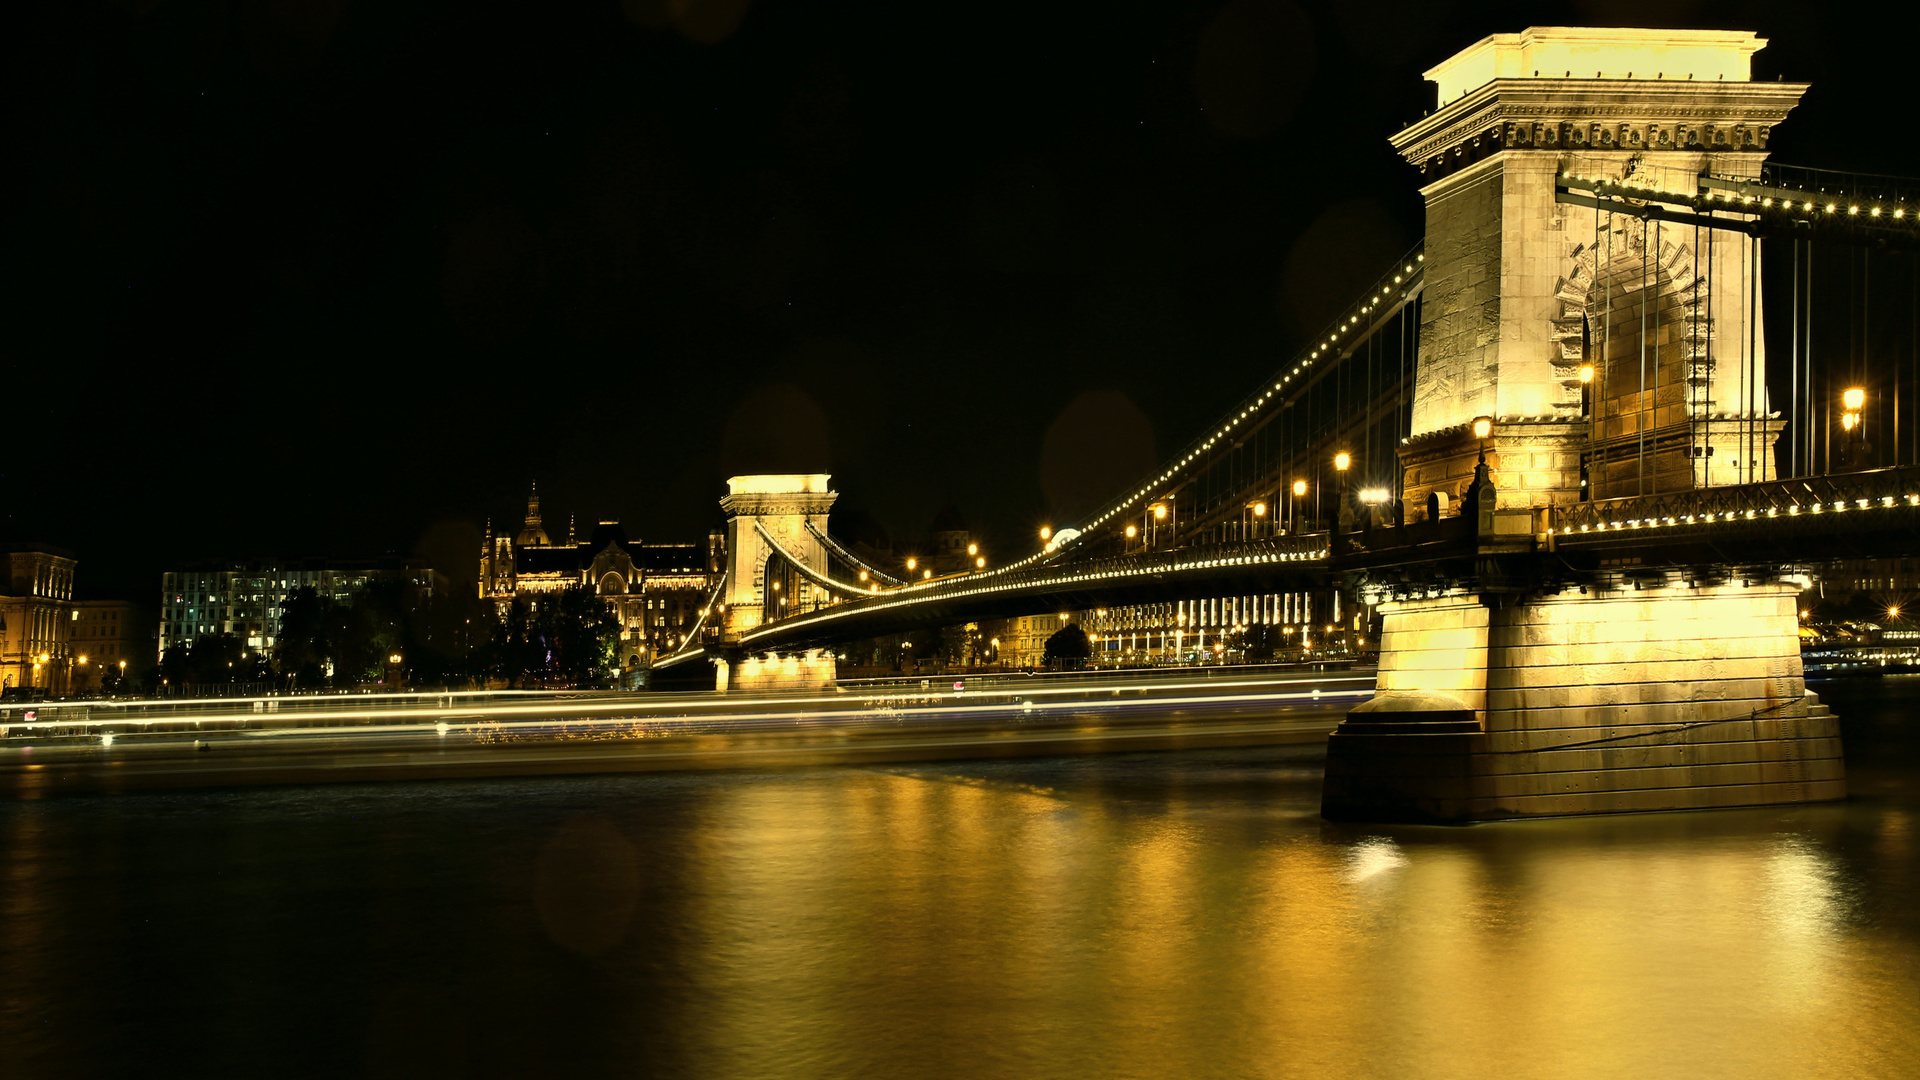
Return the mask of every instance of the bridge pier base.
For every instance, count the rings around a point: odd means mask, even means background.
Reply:
[[[1386,602],[1376,697],[1353,710],[1330,738],[1322,815],[1349,820],[1456,822],[1519,817],[1744,806],[1834,800],[1847,794],[1838,720],[1806,690],[1799,652],[1796,586],[1777,581],[1702,584],[1670,579],[1542,596],[1454,595]]]
[[[715,659],[716,689],[723,692],[778,691],[817,691],[834,689],[837,676],[837,658],[831,650],[816,649],[795,653],[759,655],[745,654],[727,656]]]

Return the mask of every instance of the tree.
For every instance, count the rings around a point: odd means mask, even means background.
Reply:
[[[1273,659],[1280,636],[1278,628],[1265,624],[1255,623],[1248,626],[1232,637],[1229,647],[1241,651],[1247,662],[1265,662]]]
[[[175,686],[264,681],[270,672],[263,657],[256,653],[249,654],[242,639],[229,634],[201,635],[190,644],[170,648],[162,659],[161,672],[167,684]]]
[[[618,636],[621,626],[604,601],[589,587],[577,587],[561,592],[551,608],[553,614],[552,631],[555,644],[555,666],[561,675],[577,685],[605,681],[618,669]]]
[[[326,631],[331,603],[311,587],[302,587],[290,594],[283,607],[280,632],[274,647],[275,663],[280,676],[294,686],[311,689],[325,686],[327,682],[326,669],[329,653]]]
[[[1084,630],[1077,623],[1070,623],[1047,638],[1044,647],[1044,655],[1048,665],[1071,669],[1081,668],[1091,654],[1091,644]]]
[[[608,681],[618,669],[618,623],[603,601],[590,589],[583,587],[538,597],[518,596],[496,627],[485,648],[483,668],[488,674],[511,681],[560,679],[577,685]]]

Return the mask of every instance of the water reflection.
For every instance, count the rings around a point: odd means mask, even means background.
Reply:
[[[1919,1056],[1909,801],[1861,798],[1846,805],[1503,824],[1466,829],[1350,827],[1319,822],[1316,763],[1297,748],[860,769],[66,799],[8,806],[7,931],[0,952],[0,1039],[7,1075],[114,1070],[139,1060],[112,1047],[160,1043],[199,1069],[256,1072],[266,1048],[301,1039],[315,1074],[460,1064],[503,1074],[594,1072],[712,1076],[1897,1076]],[[225,1039],[177,1037],[238,1016]]]

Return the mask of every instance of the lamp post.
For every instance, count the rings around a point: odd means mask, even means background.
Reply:
[[[1850,467],[1856,465],[1856,452],[1862,426],[1862,410],[1865,398],[1865,390],[1861,387],[1852,387],[1844,390],[1842,396],[1843,411],[1842,418],[1842,426],[1845,433],[1845,464]]]
[[[1336,522],[1342,521],[1347,512],[1348,505],[1347,488],[1347,474],[1351,464],[1351,455],[1345,451],[1335,453],[1333,463],[1339,479],[1339,501],[1336,510]]]

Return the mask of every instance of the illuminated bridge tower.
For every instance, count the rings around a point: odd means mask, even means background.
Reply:
[[[1783,425],[1767,407],[1756,242],[1744,232],[1602,212],[1556,191],[1561,172],[1695,193],[1703,176],[1758,178],[1771,132],[1804,93],[1807,84],[1750,82],[1750,57],[1766,43],[1749,32],[1666,30],[1535,28],[1489,37],[1425,73],[1438,87],[1440,108],[1392,140],[1424,177],[1427,261],[1417,388],[1403,460],[1408,504],[1422,508],[1430,490],[1458,496],[1471,479],[1480,444],[1469,431],[1474,417],[1492,417],[1488,460],[1500,475],[1500,506],[1536,506],[1581,499],[1583,470],[1592,498],[1772,479],[1772,443]]]
[[[718,622],[720,639],[715,664],[718,690],[827,688],[833,686],[837,668],[831,650],[808,650],[784,654],[753,654],[738,645],[743,634],[784,615],[808,612],[829,602],[828,594],[807,578],[826,576],[828,554],[818,535],[827,531],[827,516],[838,495],[830,489],[828,473],[733,476],[720,506],[727,515],[726,538],[727,565]],[[812,575],[798,571],[793,563],[800,562]]]
[[[1840,798],[1846,791],[1836,721],[1805,689],[1799,653],[1796,578],[1776,567],[1599,566],[1577,589],[1528,579],[1550,548],[1545,506],[1772,479],[1772,445],[1782,425],[1766,405],[1756,244],[1734,212],[1685,222],[1602,212],[1558,183],[1562,174],[1697,192],[1707,177],[1757,177],[1772,129],[1797,102],[1806,84],[1751,82],[1750,57],[1765,44],[1749,32],[1536,28],[1487,38],[1432,69],[1441,107],[1393,140],[1426,179],[1426,281],[1411,434],[1400,450],[1410,519],[1460,500],[1471,551],[1451,566],[1377,576],[1362,586],[1384,614],[1376,697],[1352,712],[1331,741],[1324,811],[1332,817],[1442,820],[1759,804]],[[1469,490],[1484,449],[1489,482]]]

